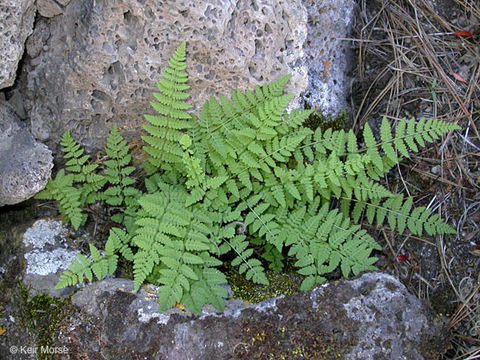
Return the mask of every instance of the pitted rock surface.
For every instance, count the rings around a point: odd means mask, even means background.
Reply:
[[[309,17],[308,26],[307,46],[305,46],[305,64],[308,69],[309,87],[304,96],[306,102],[310,108],[315,109],[326,117],[333,117],[339,114],[348,107],[347,96],[349,80],[347,74],[351,64],[351,52],[347,42],[343,39],[347,38],[351,30],[353,13],[355,5],[353,0],[323,0],[321,1],[304,1]]]
[[[185,39],[188,43],[188,67],[192,88],[192,104],[202,104],[210,95],[218,93],[229,94],[232,89],[246,89],[293,72],[290,88],[297,96],[307,88],[308,82],[305,69],[294,71],[291,66],[303,56],[303,45],[307,34],[305,9],[300,1],[266,1],[253,7],[250,1],[187,1],[73,0],[63,9],[63,13],[50,19],[39,19],[37,28],[28,43],[27,52],[35,56],[26,65],[28,81],[25,100],[34,135],[52,145],[68,127],[87,147],[102,148],[111,124],[115,122],[125,129],[138,129],[143,123],[143,114],[152,112],[149,105],[159,77],[176,47]]]
[[[18,64],[23,54],[25,41],[28,36],[32,33],[36,10],[35,4],[35,0],[2,0],[0,3],[0,89],[10,86],[14,84]]]
[[[0,101],[0,206],[16,204],[26,200],[30,198],[40,191],[45,188],[53,167],[53,158],[50,150],[43,144],[36,142],[28,130],[25,124],[18,119],[13,108],[5,102]]]
[[[380,273],[370,273],[350,281],[342,281],[326,285],[312,291],[288,297],[281,296],[255,305],[243,303],[240,299],[228,300],[224,314],[205,306],[201,315],[196,315],[184,309],[177,308],[158,314],[158,304],[150,289],[142,288],[139,293],[133,293],[133,281],[113,279],[95,283],[77,292],[72,298],[73,309],[62,325],[55,341],[57,346],[69,347],[69,359],[136,359],[140,358],[169,360],[204,359],[348,359],[434,359],[444,352],[448,334],[441,323],[434,321],[428,310],[392,276]]]
[[[275,0],[252,1],[240,0],[221,1],[211,0],[193,1],[123,0],[72,0],[62,9],[63,13],[48,19],[39,17],[33,34],[28,40],[26,50],[30,57],[25,62],[25,78],[20,78],[18,88],[24,99],[26,112],[31,120],[32,133],[54,149],[65,129],[71,129],[73,136],[90,149],[102,149],[104,140],[113,123],[117,123],[129,140],[138,137],[138,131],[144,121],[143,114],[154,113],[149,104],[161,72],[175,49],[183,39],[187,41],[187,60],[192,96],[189,102],[195,105],[194,111],[198,116],[203,102],[212,95],[223,94],[229,96],[233,90],[244,90],[276,80],[287,74],[293,75],[285,91],[295,94],[291,107],[303,107],[305,101],[326,114],[343,111],[345,106],[343,44],[338,38],[346,36],[353,2],[323,2]]]

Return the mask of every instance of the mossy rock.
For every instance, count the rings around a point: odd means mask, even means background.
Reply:
[[[295,273],[278,273],[271,271],[266,271],[266,276],[270,284],[268,285],[260,285],[248,280],[234,268],[227,266],[225,273],[232,291],[234,298],[239,298],[248,303],[258,303],[267,299],[277,297],[282,295],[289,296],[296,294],[300,292],[299,288],[303,278],[299,275]]]

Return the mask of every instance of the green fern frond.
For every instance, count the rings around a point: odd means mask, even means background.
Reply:
[[[55,179],[48,182],[45,189],[35,196],[36,199],[53,199],[57,201],[59,210],[65,222],[71,222],[73,227],[77,230],[86,222],[87,216],[83,213],[81,208],[82,204],[81,199],[82,193],[81,189],[78,189],[73,186],[74,180],[74,174],[66,174],[63,168],[57,174]]]
[[[180,302],[196,313],[201,313],[202,308],[204,305],[211,304],[219,311],[223,311],[225,307],[225,300],[228,295],[225,285],[227,282],[225,275],[215,268],[209,267],[202,270],[197,269],[195,274],[197,278],[190,284],[190,291],[184,293]],[[163,309],[169,309],[164,307]]]
[[[92,173],[93,172],[92,168],[88,169],[87,170],[85,166],[82,168],[86,171],[90,171],[84,173],[85,182],[81,188],[82,192],[81,201],[83,203],[91,204],[95,202],[103,199],[100,191],[104,186],[107,180],[104,176]],[[94,169],[98,166],[96,165],[93,169]]]
[[[66,163],[66,170],[70,172],[74,175],[74,183],[77,184],[79,189],[81,189],[81,194],[80,199],[81,205],[94,203],[102,198],[98,193],[100,189],[105,185],[106,179],[102,176],[94,173],[99,165],[97,164],[88,164],[89,156],[84,154],[84,150],[71,136],[69,131],[66,131],[62,137],[61,146],[62,144],[62,151],[65,153],[64,158],[69,159]]]
[[[128,234],[122,230],[118,228],[111,228],[108,239],[105,246],[106,255],[109,256],[119,252],[125,259],[129,261],[133,261],[134,257],[131,247],[130,247],[132,239],[131,235]]]
[[[149,124],[144,126],[145,131],[150,134],[141,138],[148,144],[143,148],[150,156],[147,169],[150,175],[155,171],[163,166],[170,164],[182,163],[183,151],[179,143],[184,131],[191,127],[192,116],[184,111],[192,107],[184,102],[190,95],[187,91],[190,87],[187,84],[188,76],[185,71],[186,67],[185,56],[186,43],[184,41],[175,52],[157,85],[159,92],[154,94],[156,101],[150,104],[158,114],[157,116],[146,115],[145,117]]]
[[[370,160],[376,168],[383,172],[383,163],[382,159],[378,150],[378,146],[370,126],[366,123],[364,127],[363,138],[364,136],[365,145],[367,149],[367,155]]]
[[[63,134],[61,143],[62,147],[62,152],[64,152],[64,159],[71,159],[65,164],[67,165],[66,170],[77,174],[81,174],[82,166],[84,166],[89,159],[89,155],[83,155],[84,151],[80,144],[79,144],[71,137],[69,129]],[[78,181],[85,181],[82,179]]]
[[[193,200],[188,201],[189,204],[197,202],[202,198],[205,191],[202,186],[205,184],[205,175],[204,171],[201,167],[200,160],[193,156],[193,151],[189,149],[192,144],[192,140],[188,135],[184,134],[179,142],[182,147],[184,152],[183,157],[183,162],[186,168],[186,172],[188,179],[185,184],[188,189],[197,188],[197,193],[200,196],[193,196]]]
[[[134,257],[134,267],[133,265],[134,273],[134,283],[135,291],[137,291],[144,282],[147,277],[151,274],[154,268],[154,265],[158,263],[158,258],[151,255],[146,251],[139,250]],[[141,241],[136,241],[138,245]]]
[[[329,211],[329,204],[325,203],[318,211],[302,207],[290,213],[285,210],[275,212],[277,227],[273,227],[273,236],[266,236],[267,241],[280,250],[284,246],[289,248],[288,256],[295,256],[297,260],[295,266],[299,268],[298,273],[305,276],[301,289],[306,290],[325,281],[324,275],[334,270],[339,266],[343,266],[342,270],[345,277],[348,277],[351,272],[355,274],[361,271],[374,269],[373,263],[377,260],[370,255],[374,249],[381,249],[376,242],[357,226],[350,224],[349,220],[336,210]]]
[[[86,278],[90,283],[93,279],[94,274],[98,280],[103,280],[108,274],[112,274],[116,271],[118,257],[115,253],[118,249],[115,248],[112,242],[107,242],[105,254],[103,257],[94,245],[89,244],[92,261],[84,256],[85,255],[80,254],[77,256],[78,260],[74,260],[67,270],[62,273],[56,286],[55,287],[56,290],[75,285],[84,283]]]
[[[130,175],[135,171],[135,167],[130,166],[131,158],[127,144],[119,132],[118,127],[114,125],[107,139],[106,153],[109,160],[103,162],[106,168],[104,172],[105,176],[105,180],[108,185],[101,197],[107,204],[121,208],[120,212],[112,216],[113,221],[124,224],[130,220],[135,214],[138,208],[138,204],[137,199],[141,196],[141,191],[132,186],[137,182]]]
[[[379,225],[383,225],[386,220],[389,226],[392,231],[397,231],[400,235],[407,229],[414,234],[420,236],[426,233],[431,236],[439,234],[453,234],[457,232],[448,225],[436,214],[432,214],[431,210],[425,207],[412,208],[413,202],[413,198],[408,198],[403,202],[403,195],[397,195],[387,198],[380,206],[380,201],[373,202],[357,201],[353,211],[353,219],[356,223],[366,208],[367,220],[371,225],[374,221]]]
[[[60,277],[58,282],[54,289],[57,290],[61,289],[78,284],[84,284],[85,278],[89,281],[93,281],[93,275],[91,270],[91,266],[92,262],[83,255],[81,253],[77,256],[79,261],[73,260],[72,264],[68,268],[68,270],[64,271]]]
[[[235,258],[232,260],[231,265],[239,268],[239,273],[241,274],[245,273],[247,280],[251,280],[256,283],[261,284],[268,285],[268,281],[265,275],[265,272],[261,263],[258,259],[252,258],[253,252],[253,248],[249,247],[249,243],[244,235],[235,235],[235,230],[231,227],[229,237],[225,232],[225,243],[220,246],[220,254],[227,253],[231,251],[235,252]]]
[[[201,268],[207,266],[204,262],[202,255],[212,248],[208,236],[210,227],[203,225],[197,220],[211,221],[208,217],[200,216],[192,209],[184,207],[188,194],[182,187],[159,184],[160,192],[145,195],[138,200],[144,212],[142,216],[137,216],[136,222],[138,226],[133,242],[139,249],[134,258],[134,267],[135,285],[137,289],[152,271],[154,266],[158,265],[162,267],[160,271],[161,276],[156,280],[162,289],[159,295],[166,304],[180,301],[184,292],[189,291],[189,282],[183,280],[187,273],[191,275],[197,265]]]
[[[386,157],[390,160],[391,164],[398,164],[398,158],[396,152],[400,153],[402,156],[409,157],[409,151],[418,152],[420,148],[425,147],[426,143],[431,143],[445,134],[451,131],[460,129],[459,125],[433,119],[427,120],[423,118],[417,122],[412,118],[409,122],[404,118],[399,121],[394,136],[388,121],[385,117],[382,120],[380,136],[381,140],[378,145],[368,124],[365,124],[363,135],[365,142],[367,154],[371,161],[378,170],[384,171],[384,163],[377,148],[381,147]]]
[[[82,193],[81,200],[82,204],[87,203],[92,203],[98,199],[93,196],[93,194],[103,187],[106,181],[103,177],[94,173],[98,166],[98,164],[87,164],[89,157],[88,155],[83,155],[84,151],[80,144],[76,143],[71,136],[69,131],[66,131],[62,137],[61,146],[62,144],[62,152],[65,152],[64,159],[71,159],[66,162],[66,170],[74,174],[74,183],[87,184],[82,189]]]

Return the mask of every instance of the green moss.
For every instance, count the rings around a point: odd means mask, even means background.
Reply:
[[[346,110],[340,113],[337,117],[333,118],[329,118],[325,119],[321,113],[317,110],[315,110],[304,123],[304,125],[312,130],[315,130],[320,127],[323,132],[329,128],[333,130],[348,129],[351,127],[351,124],[347,123],[347,119],[348,111]]]
[[[301,280],[300,276],[292,273],[276,273],[272,271],[266,271],[266,276],[270,284],[266,286],[253,283],[254,282],[248,280],[235,269],[231,267],[227,267],[225,273],[235,298],[239,298],[247,302],[253,303],[257,303],[265,300],[283,295],[289,296],[298,293]]]
[[[17,302],[19,305],[19,327],[26,329],[31,338],[35,341],[37,347],[51,347],[54,337],[61,322],[65,316],[69,298],[53,298],[45,293],[41,293],[31,296],[29,288],[22,284],[18,285],[18,297]],[[51,355],[47,353],[42,353],[38,352],[37,360],[50,359]]]

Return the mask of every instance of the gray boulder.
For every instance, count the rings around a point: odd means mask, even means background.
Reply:
[[[219,313],[210,307],[205,307],[200,317],[184,309],[178,308],[158,314],[158,305],[151,289],[142,288],[139,293],[133,293],[133,281],[113,279],[95,283],[77,292],[72,298],[73,308],[61,326],[54,345],[69,350],[66,359],[154,359],[158,360],[249,359],[434,359],[444,352],[448,335],[441,323],[434,321],[427,309],[392,276],[380,273],[370,273],[353,280],[329,284],[315,290],[289,297],[279,297],[254,305],[248,305],[240,300],[228,300],[225,313]]]
[[[30,57],[25,63],[26,76],[19,84],[34,136],[54,148],[61,134],[68,128],[73,130],[73,136],[89,148],[98,149],[103,148],[106,136],[113,123],[117,123],[129,139],[138,137],[138,131],[144,121],[143,114],[153,112],[149,105],[159,77],[174,49],[184,40],[188,41],[187,54],[192,96],[191,103],[196,104],[194,111],[198,114],[202,104],[212,94],[230,94],[233,89],[245,90],[275,80],[286,74],[293,74],[287,91],[296,95],[292,107],[302,107],[305,100],[328,115],[345,109],[344,54],[345,45],[338,38],[347,36],[353,1],[332,1],[322,2],[275,0],[259,1],[178,1],[159,4],[156,0],[135,1],[131,0],[73,0],[62,9],[62,14],[49,18],[39,18],[33,35],[29,38],[26,50]]]
[[[28,36],[32,33],[36,10],[35,5],[35,0],[18,0],[14,1],[0,2],[0,89],[10,86],[14,84],[18,64],[23,54],[25,41]]]
[[[53,164],[53,158],[50,150],[43,144],[36,142],[24,124],[18,119],[13,108],[5,102],[0,101],[0,206],[19,203],[34,196],[35,194],[45,188],[47,182],[50,177]]]

